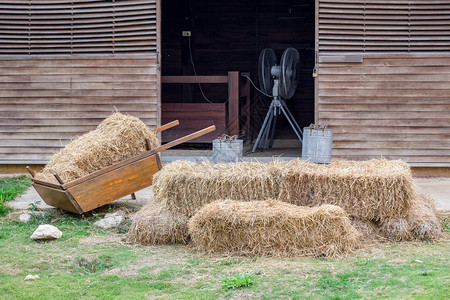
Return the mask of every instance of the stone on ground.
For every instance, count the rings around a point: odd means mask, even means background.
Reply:
[[[117,212],[115,213],[109,213],[105,215],[105,218],[94,223],[94,225],[104,230],[115,228],[121,224],[123,222],[124,218],[123,216],[119,215],[119,213]]]
[[[39,225],[39,226],[34,232],[30,238],[34,240],[58,239],[62,236],[62,232],[57,228],[54,226],[47,224],[43,225]]]
[[[20,214],[19,218],[19,222],[26,223],[28,223],[30,221],[31,217],[31,215],[29,213],[25,212],[21,214]]]
[[[30,275],[32,274],[28,275],[24,278],[25,281],[32,280],[39,280],[40,278],[40,276],[38,275]]]

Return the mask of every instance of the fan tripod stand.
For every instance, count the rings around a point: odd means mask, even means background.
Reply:
[[[273,139],[278,116],[283,113],[286,118],[293,129],[301,143],[302,141],[302,131],[286,104],[284,100],[279,98],[280,97],[275,97],[272,101],[264,121],[252,150],[252,153],[256,151],[256,149],[266,149],[267,147],[271,148],[273,144]],[[269,132],[270,134],[270,140],[269,137]]]

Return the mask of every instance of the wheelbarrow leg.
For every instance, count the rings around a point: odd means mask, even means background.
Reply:
[[[131,196],[132,200],[136,200],[136,196],[135,193],[132,193]]]

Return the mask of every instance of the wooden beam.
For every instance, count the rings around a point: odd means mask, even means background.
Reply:
[[[251,130],[251,111],[250,106],[251,102],[250,93],[250,82],[248,78],[250,78],[250,73],[241,73],[242,76],[246,78],[245,83],[243,83],[240,87],[240,97],[244,97],[245,99],[245,103],[242,108],[242,115],[245,116],[244,128],[245,130],[245,136],[244,136],[246,140],[250,140]]]
[[[164,83],[227,83],[228,81],[228,77],[226,76],[161,76],[161,82]]]
[[[228,72],[228,123],[229,135],[231,136],[235,135],[239,137],[239,78],[239,72],[234,71],[232,72]]]

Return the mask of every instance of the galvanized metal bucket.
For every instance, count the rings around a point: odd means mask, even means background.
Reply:
[[[305,127],[303,133],[302,156],[302,160],[317,163],[330,163],[331,161],[333,133],[331,130],[326,130],[325,128],[319,129],[311,126],[309,127]]]
[[[217,163],[235,162],[239,162],[242,158],[243,154],[243,140],[236,139],[236,137],[222,136],[217,139],[213,140],[212,162]]]

